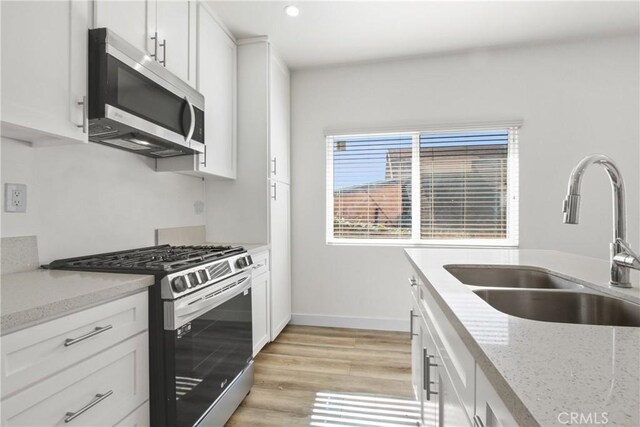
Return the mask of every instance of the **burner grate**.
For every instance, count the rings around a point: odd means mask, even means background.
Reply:
[[[168,273],[184,269],[204,263],[227,257],[245,251],[242,247],[204,245],[194,246],[177,246],[164,245],[125,251],[115,252],[54,261],[47,267],[51,269],[68,269],[98,271]]]

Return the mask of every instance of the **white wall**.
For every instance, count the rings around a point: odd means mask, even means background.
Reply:
[[[639,37],[626,37],[523,48],[515,48],[428,58],[300,71],[292,74],[292,252],[293,312],[300,314],[405,319],[409,305],[406,281],[408,267],[401,249],[396,247],[342,247],[325,245],[325,151],[323,127],[376,127],[409,123],[448,123],[520,118],[525,121],[520,133],[520,240],[522,248],[551,248],[602,258],[608,258],[608,244],[612,238],[610,191],[606,176],[601,170],[590,170],[584,179],[581,223],[578,227],[562,224],[561,206],[571,168],[588,153],[605,153],[619,163],[627,183],[629,240],[634,247],[639,248],[640,137],[639,124]]]
[[[74,145],[34,148],[17,141],[1,139],[1,178],[4,198],[4,182],[28,184],[27,213],[1,213],[1,237],[36,235],[38,239],[40,262],[45,263],[54,259],[155,245],[155,228],[204,224],[204,214],[196,213],[194,203],[205,199],[202,179],[170,173],[158,173],[154,171],[155,160],[96,144]]]

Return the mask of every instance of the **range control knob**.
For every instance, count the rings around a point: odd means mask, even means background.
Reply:
[[[175,292],[182,292],[186,290],[187,288],[187,283],[183,276],[178,276],[172,280],[172,287]]]
[[[239,269],[243,269],[247,267],[249,265],[246,257],[240,257],[242,258],[238,258],[236,262],[236,267]]]
[[[198,272],[202,283],[209,282],[207,281],[211,280],[210,276],[207,270],[205,269],[203,269]]]
[[[193,273],[189,273],[188,276],[189,281],[192,288],[197,286],[201,283],[199,275],[195,272],[191,272]]]

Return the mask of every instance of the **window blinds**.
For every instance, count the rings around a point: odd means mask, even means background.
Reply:
[[[416,132],[341,137],[327,136],[327,238],[329,242],[376,243],[387,244],[393,240],[401,244],[412,243],[517,245],[518,206],[517,141],[517,128]]]
[[[374,136],[358,138],[338,138],[333,141],[332,153],[333,175],[331,176],[333,191],[333,237],[340,239],[402,239],[411,237],[411,188],[412,172],[411,168],[412,136]]]
[[[422,239],[471,239],[475,238],[496,239],[505,239],[507,234],[507,173],[508,131],[503,131],[426,134],[420,134],[420,201],[421,209],[420,234]]]

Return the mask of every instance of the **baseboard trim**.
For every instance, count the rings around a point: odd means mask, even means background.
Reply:
[[[334,327],[360,329],[364,329],[407,332],[409,329],[407,319],[377,318],[371,318],[347,316],[335,316],[307,314],[292,314],[291,324],[298,325],[313,326]]]

